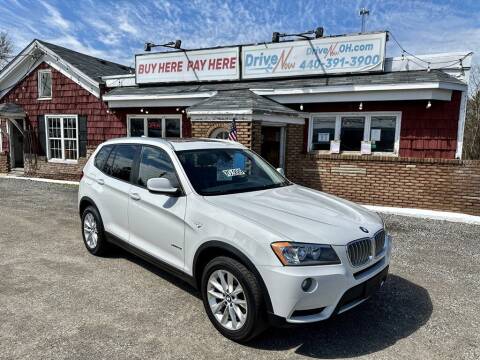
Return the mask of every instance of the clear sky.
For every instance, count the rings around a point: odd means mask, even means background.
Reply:
[[[387,0],[383,1],[365,0],[232,0],[156,0],[127,1],[117,0],[0,0],[0,30],[9,32],[17,53],[35,37],[82,52],[128,65],[133,65],[135,53],[142,53],[145,40],[160,43],[180,38],[186,48],[270,41],[272,32],[299,32],[323,26],[328,34],[342,34],[360,31],[361,21],[357,11],[363,6],[371,10],[367,22],[367,31],[389,30],[408,51],[418,54],[458,51],[469,51],[480,52],[480,0]],[[387,50],[387,56],[399,55],[401,51],[390,41]],[[475,62],[479,62],[480,54],[476,55]]]

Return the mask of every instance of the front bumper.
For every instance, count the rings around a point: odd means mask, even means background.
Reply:
[[[335,314],[344,312],[358,305],[370,297],[378,288],[382,286],[387,276],[391,253],[391,239],[389,238],[383,253],[362,267],[353,268],[349,263],[345,246],[333,246],[341,261],[340,265],[306,266],[299,267],[289,266],[262,266],[258,269],[266,285],[273,308],[273,314],[284,319],[289,323],[306,323],[324,320]],[[307,292],[301,289],[301,284],[307,278],[313,279],[313,284]]]

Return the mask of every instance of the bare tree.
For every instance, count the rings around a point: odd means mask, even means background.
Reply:
[[[464,135],[463,158],[468,159],[480,159],[480,68],[479,65],[472,67],[470,76],[469,87],[469,96],[467,102],[467,109]]]
[[[0,69],[1,69],[9,62],[10,56],[12,52],[12,44],[10,39],[7,33],[5,32],[0,32]]]

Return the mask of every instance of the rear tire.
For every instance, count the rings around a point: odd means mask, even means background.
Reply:
[[[210,321],[221,334],[230,339],[239,342],[247,342],[260,334],[267,326],[265,319],[266,313],[260,284],[255,275],[241,263],[229,257],[222,256],[213,259],[207,264],[203,272],[201,283],[201,289],[204,306]]]
[[[100,215],[96,207],[92,206],[88,206],[84,211],[81,218],[82,222],[82,234],[85,246],[90,253],[97,256],[105,255],[107,253],[109,245],[106,240],[104,230],[103,223]]]

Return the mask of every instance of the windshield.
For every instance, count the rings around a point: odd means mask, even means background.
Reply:
[[[188,177],[196,192],[202,195],[220,195],[243,192],[267,189],[289,185],[291,183],[264,160],[249,150],[232,149],[208,149],[177,151],[177,155]]]

